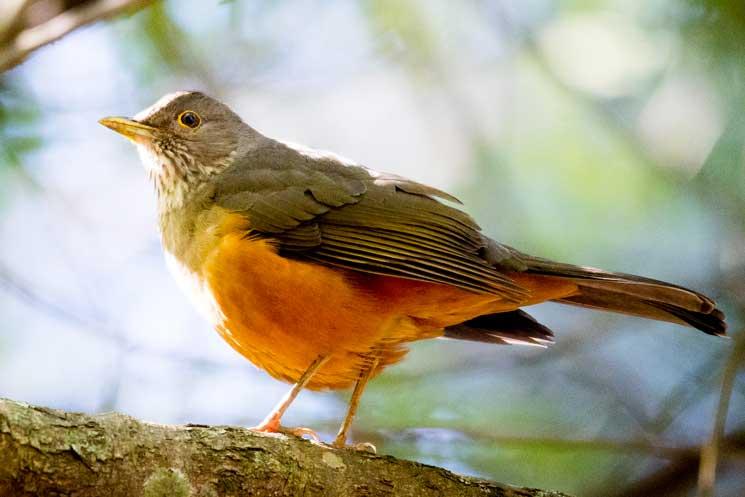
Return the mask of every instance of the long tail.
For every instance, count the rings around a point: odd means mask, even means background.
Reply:
[[[665,282],[628,274],[609,272],[594,268],[560,263],[525,255],[524,260],[527,266],[526,272],[539,275],[572,280],[579,288],[579,294],[555,300],[560,303],[609,311],[690,326],[712,335],[725,335],[727,328],[722,311],[717,308],[715,302],[704,295],[689,289]]]

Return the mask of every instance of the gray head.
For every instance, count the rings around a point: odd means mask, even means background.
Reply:
[[[263,137],[245,123],[224,104],[199,92],[176,92],[163,97],[154,104],[131,118],[112,117],[101,119],[100,123],[120,133],[135,143],[147,172],[154,182],[161,202],[171,206],[180,204],[187,193],[208,178],[230,166],[239,153],[246,151],[259,142]]]

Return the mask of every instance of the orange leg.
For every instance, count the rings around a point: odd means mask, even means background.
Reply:
[[[362,371],[359,378],[356,383],[350,400],[347,414],[333,443],[333,447],[342,448],[346,446],[347,435],[352,423],[354,417],[357,411],[360,399],[365,388],[372,374],[377,367],[379,359],[375,358],[368,368]],[[371,444],[364,444],[364,447],[360,446],[361,449],[369,449]],[[374,447],[372,449],[374,453]]]
[[[286,429],[281,426],[281,419],[284,413],[300,392],[305,387],[312,377],[328,359],[330,356],[318,356],[311,364],[303,374],[298,381],[287,393],[259,425],[250,429],[257,432],[273,433],[280,432],[293,434],[297,436],[308,435],[318,440],[317,434],[308,428],[300,428]]]

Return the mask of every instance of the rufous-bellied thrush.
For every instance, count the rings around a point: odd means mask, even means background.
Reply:
[[[378,172],[329,154],[284,143],[262,135],[223,104],[197,91],[169,94],[131,119],[110,117],[99,122],[133,140],[157,192],[161,237],[170,269],[225,340],[241,354],[276,378],[295,385],[256,430],[313,433],[306,429],[286,430],[279,423],[282,415],[301,389],[340,389],[354,386],[349,411],[333,444],[343,446],[366,381],[405,356],[408,342],[429,338],[444,337],[496,344],[546,345],[552,341],[553,333],[519,308],[547,301],[605,310],[690,326],[712,335],[725,334],[724,315],[710,298],[691,290],[658,280],[556,262],[531,256],[486,237],[469,215],[440,201],[459,202],[443,191],[391,174]]]

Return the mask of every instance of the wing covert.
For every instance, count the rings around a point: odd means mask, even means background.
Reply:
[[[519,269],[520,259],[506,248],[483,236],[478,226],[467,214],[437,201],[434,197],[458,201],[444,192],[397,176],[378,173],[359,166],[349,166],[333,157],[309,156],[275,141],[269,150],[260,149],[250,154],[218,177],[215,200],[219,205],[244,214],[249,220],[252,232],[276,240],[283,255],[356,271],[452,285],[479,293],[492,293],[517,302],[524,300],[528,293],[499,269]]]

